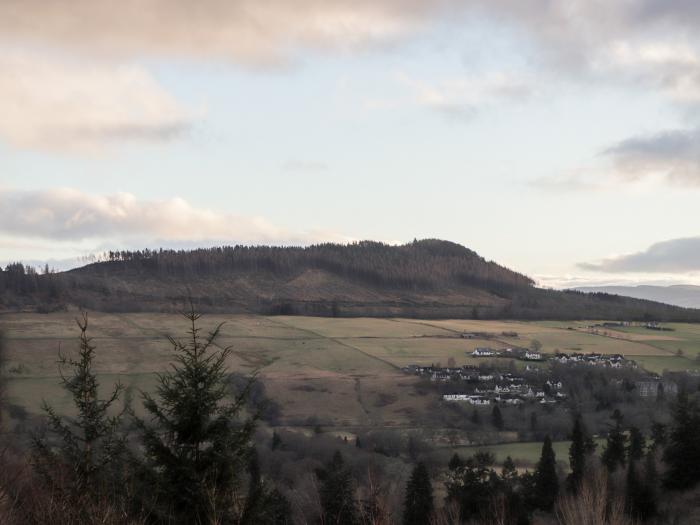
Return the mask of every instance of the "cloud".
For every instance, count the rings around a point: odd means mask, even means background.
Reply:
[[[673,130],[664,132],[653,135],[629,138],[607,149],[603,154],[612,160],[620,175],[633,180],[655,175],[663,176],[673,183],[691,185],[700,185],[700,128]]]
[[[111,195],[90,195],[74,189],[53,189],[42,191],[0,190],[0,234],[55,241],[74,242],[93,240],[106,242],[149,243],[156,241],[163,243],[233,243],[306,244],[323,241],[348,242],[350,238],[324,231],[293,232],[277,227],[262,217],[249,217],[194,207],[184,199],[176,198],[165,200],[141,200],[128,193],[119,193]]]
[[[438,10],[447,1],[402,0],[240,0],[124,0],[116,4],[109,0],[60,0],[47,3],[41,0],[7,0],[0,3],[0,33],[7,39],[73,49],[81,53],[100,53],[122,57],[143,56],[170,56],[211,57],[255,66],[275,64],[289,59],[291,54],[302,48],[340,51],[382,44],[413,32],[423,25],[423,17]]]
[[[162,141],[172,139],[188,129],[193,117],[142,68],[137,66],[118,66],[98,65],[47,59],[36,54],[16,51],[0,53],[0,138],[17,147],[48,150],[77,151],[95,151],[108,144],[135,140]]]
[[[700,271],[700,237],[691,237],[664,241],[653,244],[647,249],[641,252],[605,259],[599,262],[589,263],[580,263],[579,267],[584,270],[613,273],[671,273]]]

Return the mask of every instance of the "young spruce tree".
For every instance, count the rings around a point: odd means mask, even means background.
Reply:
[[[186,338],[179,340],[168,337],[173,350],[174,363],[170,371],[159,375],[155,397],[144,393],[144,407],[151,420],[134,419],[141,433],[144,455],[143,474],[149,486],[150,507],[154,517],[168,523],[196,524],[211,523],[234,523],[241,517],[241,485],[251,453],[251,438],[255,421],[255,417],[243,417],[242,412],[247,400],[250,384],[240,393],[232,395],[227,380],[226,360],[232,348],[217,349],[215,342],[220,333],[221,324],[205,337],[198,326],[200,315],[192,308],[184,315],[190,326]]]
[[[98,392],[99,385],[93,366],[96,348],[87,334],[88,318],[84,312],[82,319],[76,319],[80,332],[79,339],[79,350],[76,358],[68,357],[59,352],[59,371],[63,388],[70,394],[75,413],[74,417],[60,416],[49,403],[44,401],[42,407],[47,416],[47,432],[34,437],[32,444],[32,459],[34,468],[52,488],[73,502],[73,510],[106,495],[115,485],[109,488],[107,483],[116,481],[111,477],[125,450],[125,437],[119,432],[124,409],[118,410],[114,407],[124,388],[120,383],[115,384],[107,399],[100,399]]]

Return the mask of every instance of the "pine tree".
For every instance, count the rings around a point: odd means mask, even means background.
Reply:
[[[319,491],[323,515],[322,522],[337,525],[354,525],[358,523],[358,511],[354,496],[353,480],[350,471],[345,465],[342,455],[336,450],[331,460],[324,469],[317,470],[316,474],[321,484]]]
[[[602,455],[601,459],[603,463],[612,474],[618,467],[624,467],[626,455],[626,439],[621,427],[622,416],[617,409],[611,417],[615,422],[615,424],[608,434],[607,438],[606,447]]]
[[[433,511],[433,493],[432,486],[426,466],[421,462],[416,465],[407,484],[406,489],[403,519],[404,525],[423,525],[429,523],[431,515]]]
[[[556,458],[552,446],[552,442],[548,434],[544,440],[540,459],[535,470],[535,495],[537,506],[543,510],[549,511],[552,509],[557,497],[559,489],[559,483],[556,468]]]
[[[250,443],[255,421],[253,417],[242,418],[242,411],[247,401],[251,383],[231,401],[225,362],[231,351],[230,347],[220,350],[214,350],[221,324],[206,336],[202,336],[198,323],[200,316],[192,306],[190,312],[183,314],[190,326],[186,338],[181,340],[168,337],[173,350],[175,363],[170,372],[159,374],[156,397],[143,393],[145,411],[150,415],[150,422],[135,418],[135,422],[140,430],[144,451],[143,473],[149,488],[151,511],[154,516],[180,523],[200,524],[216,519],[221,523],[231,523],[235,518],[234,503],[240,484],[243,479],[251,449]]]
[[[61,417],[49,403],[43,401],[43,409],[48,418],[49,436],[40,435],[33,438],[33,465],[46,481],[59,490],[67,489],[69,498],[97,497],[104,488],[112,471],[116,470],[125,450],[125,437],[119,433],[124,408],[114,413],[116,404],[124,388],[120,383],[115,384],[109,397],[100,400],[98,393],[99,385],[93,366],[96,348],[87,334],[88,316],[84,313],[81,319],[76,320],[80,331],[78,357],[74,359],[59,353],[59,370],[62,386],[70,395],[76,411],[76,417]],[[65,367],[72,371],[68,376],[64,374]],[[58,479],[69,472],[68,479]]]
[[[700,412],[696,402],[690,400],[686,392],[680,392],[674,405],[672,426],[668,439],[668,444],[664,450],[663,459],[668,466],[664,480],[664,484],[667,488],[680,490],[690,488],[697,484],[700,480]]]
[[[503,430],[504,426],[504,422],[503,419],[502,414],[498,405],[494,405],[491,417],[493,426],[498,430]]]

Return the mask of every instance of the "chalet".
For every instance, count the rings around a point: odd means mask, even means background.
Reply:
[[[491,357],[495,355],[494,351],[488,348],[476,348],[472,353],[473,358],[474,357]]]

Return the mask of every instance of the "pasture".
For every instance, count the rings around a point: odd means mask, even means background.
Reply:
[[[438,400],[437,394],[421,392],[414,388],[419,379],[400,372],[400,367],[410,364],[473,364],[481,361],[469,355],[475,347],[529,347],[534,339],[540,341],[543,351],[620,353],[652,371],[697,369],[696,357],[700,352],[700,325],[672,325],[675,331],[663,332],[636,327],[607,328],[592,332],[586,323],[392,319],[356,318],[351,319],[211,314],[200,319],[204,333],[223,323],[218,345],[233,348],[228,364],[231,370],[247,374],[257,372],[270,398],[281,404],[281,426],[308,427],[319,424],[329,431],[351,431],[356,428],[414,428],[421,425],[420,415]],[[49,314],[7,314],[0,316],[0,328],[4,331],[7,345],[6,375],[9,379],[7,400],[31,414],[39,414],[42,400],[49,400],[59,411],[66,410],[68,399],[61,387],[57,367],[58,351],[69,354],[76,350],[78,332],[74,319],[76,312]],[[151,391],[156,383],[155,373],[167,370],[172,358],[167,336],[185,337],[189,326],[183,317],[170,314],[116,314],[90,313],[89,333],[97,350],[96,366],[104,390],[118,380],[129,387],[137,410],[139,391]],[[477,334],[471,340],[460,337],[463,331]]]

